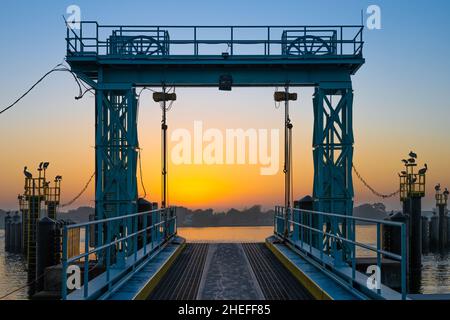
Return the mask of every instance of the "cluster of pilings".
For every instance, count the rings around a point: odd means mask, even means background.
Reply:
[[[423,252],[429,252],[444,251],[450,249],[450,219],[447,208],[449,192],[447,188],[442,192],[440,184],[435,186],[436,209],[433,213],[433,216],[429,219],[426,217],[422,217],[422,228],[424,233],[422,236]]]
[[[46,172],[49,165],[49,162],[41,162],[37,170],[38,172],[37,176],[33,176],[25,166],[24,171],[25,178],[24,193],[18,196],[20,212],[14,214],[8,213],[5,219],[5,248],[6,252],[23,255],[27,263],[28,283],[30,283],[29,294],[32,295],[36,292],[42,290],[45,270],[47,267],[59,264],[61,259],[62,229],[64,225],[73,222],[57,219],[57,210],[60,203],[61,182],[62,176],[56,176],[53,181],[47,181]],[[79,235],[72,238],[78,238],[79,243]],[[45,215],[43,207],[45,207],[46,214]]]
[[[409,159],[402,159],[405,169],[399,173],[400,183],[400,198],[403,208],[402,212],[390,215],[387,219],[388,220],[406,223],[407,229],[406,238],[406,250],[408,286],[410,292],[415,291],[415,287],[414,280],[420,278],[421,266],[423,230],[421,203],[422,199],[425,195],[427,165],[425,164],[423,168],[416,171],[417,163],[417,155],[413,152],[409,152]],[[384,226],[383,231],[383,246],[384,250],[401,255],[401,240],[400,229],[390,226]]]
[[[406,169],[399,174],[400,182],[400,198],[403,208],[402,212],[393,213],[386,219],[388,220],[405,223],[407,227],[406,240],[407,267],[408,285],[410,293],[418,290],[418,281],[421,275],[421,269],[422,253],[449,248],[450,244],[449,240],[450,222],[447,212],[448,190],[441,193],[440,184],[436,186],[436,196],[437,212],[429,219],[422,215],[421,201],[425,194],[426,173],[428,168],[426,163],[422,169],[416,171],[417,163],[417,155],[412,151],[407,159],[402,160]],[[383,226],[383,250],[399,254],[401,254],[401,238],[400,229],[390,226]]]
[[[23,228],[22,219],[17,212],[13,216],[9,211],[5,217],[5,251],[7,252],[21,254],[19,253],[23,253]]]

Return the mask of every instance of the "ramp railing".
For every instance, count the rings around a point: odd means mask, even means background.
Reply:
[[[400,293],[401,299],[406,299],[407,291],[407,281],[406,224],[398,222],[372,219],[293,208],[286,209],[282,207],[276,207],[274,222],[274,232],[276,236],[290,245],[309,258],[315,261],[319,267],[330,271],[345,282],[350,287],[357,288],[370,296],[381,298],[386,298],[386,292],[382,292],[383,259],[397,262],[398,266],[397,271],[400,284],[394,289]],[[385,250],[382,245],[382,230],[383,226],[397,229],[401,236],[398,252],[393,252]],[[371,274],[365,274],[366,270],[358,273],[357,266],[357,259],[362,257],[376,259],[370,270]],[[342,232],[342,225],[354,231],[349,233],[355,235],[353,239]],[[358,234],[369,239],[365,241],[360,240]],[[350,248],[350,255],[344,254]],[[361,228],[362,232],[357,232],[357,228]]]
[[[97,299],[111,292],[134,274],[139,271],[141,267],[160,251],[177,233],[176,214],[176,209],[171,207],[104,219],[64,226],[62,246],[62,299],[77,299],[82,300]],[[80,252],[75,253],[71,252],[70,230],[81,229],[82,236],[80,242]],[[101,243],[97,240],[102,239]]]

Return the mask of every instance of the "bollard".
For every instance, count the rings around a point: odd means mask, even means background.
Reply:
[[[56,222],[48,217],[44,217],[38,221],[37,240],[36,279],[36,291],[41,291],[43,288],[44,273],[46,268],[55,265],[56,263],[55,259],[56,255],[55,249],[57,248],[56,241],[55,233],[56,227]]]

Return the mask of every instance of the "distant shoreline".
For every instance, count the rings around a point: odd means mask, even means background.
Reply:
[[[264,211],[260,205],[255,205],[241,210],[235,209],[231,209],[225,212],[217,212],[212,209],[194,210],[183,207],[177,207],[177,223],[178,227],[193,228],[232,227],[273,227],[275,210]],[[367,204],[360,205],[354,208],[353,213],[354,217],[366,218],[378,220],[384,220],[388,215],[383,204],[379,203]],[[65,212],[60,212],[57,217],[66,220],[71,220],[77,223],[81,223],[89,221],[89,216],[95,215],[95,209],[91,207],[81,207]],[[0,228],[4,229],[4,219],[6,212],[0,209]],[[371,225],[371,223],[360,221],[356,221],[356,225]],[[45,215],[45,210],[42,210],[42,214]]]

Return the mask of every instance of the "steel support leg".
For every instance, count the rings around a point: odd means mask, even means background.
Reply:
[[[320,84],[315,90],[313,101],[314,113],[313,153],[314,161],[314,184],[313,193],[315,201],[315,211],[328,212],[346,215],[352,215],[354,193],[352,179],[352,164],[354,140],[352,126],[352,115],[353,93],[350,83],[346,86],[341,84]],[[354,240],[354,231],[351,223],[345,223],[345,221],[324,221],[328,232],[344,236]],[[340,243],[335,243],[334,239],[316,239],[316,244],[320,249],[331,250],[334,257],[335,250],[340,250],[344,245]],[[323,227],[316,225],[319,229]]]
[[[136,175],[138,142],[137,135],[137,103],[135,90],[131,88],[124,90],[97,90],[96,95],[96,202],[96,220],[131,214],[137,212],[137,180]],[[131,221],[127,226],[123,220],[110,224],[110,231],[111,239],[120,238],[133,232]],[[97,229],[97,246],[105,242],[107,231],[107,225]],[[120,245],[126,256],[131,254],[134,246],[128,241]]]

